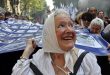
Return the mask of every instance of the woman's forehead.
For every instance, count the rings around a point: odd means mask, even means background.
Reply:
[[[62,20],[66,19],[71,20],[69,16],[65,14],[60,14],[56,16],[55,15],[55,20]]]
[[[91,26],[97,27],[101,27],[101,25],[97,24],[91,24]]]
[[[60,13],[56,15],[54,16],[56,17],[68,17],[70,16],[66,13]]]

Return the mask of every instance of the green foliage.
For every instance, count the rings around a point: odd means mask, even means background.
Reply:
[[[32,19],[37,18],[35,17],[39,16],[43,15],[46,7],[46,3],[45,0],[22,0],[20,1],[21,5],[21,15],[25,15],[30,17]]]
[[[4,0],[0,0],[0,7],[5,8],[5,1]]]
[[[46,4],[45,0],[21,0],[21,8],[22,12],[30,12],[30,13],[39,11],[43,11],[45,8]]]

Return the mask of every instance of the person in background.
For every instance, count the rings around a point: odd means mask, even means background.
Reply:
[[[104,28],[104,23],[102,19],[96,17],[96,18],[92,20],[89,27],[88,27],[90,31],[90,33],[97,34],[101,34],[101,33]]]
[[[89,33],[101,35],[101,37],[103,37],[105,33],[104,34],[103,29],[105,32],[104,27],[104,23],[102,19],[96,17],[96,18],[91,21],[89,28]],[[110,48],[110,44],[108,44],[108,48]],[[108,28],[109,28],[109,27],[108,26]],[[107,28],[106,29],[107,31]]]
[[[110,21],[108,17],[104,15],[104,11],[103,10],[99,10],[101,11],[98,11],[97,17],[103,20],[104,22],[104,29],[110,22]]]
[[[94,18],[94,17],[91,13],[87,12],[84,12],[81,16],[81,25],[79,26],[82,26],[78,29],[82,32],[90,33],[88,31],[88,26],[89,28],[90,23]]]
[[[104,17],[105,27],[109,24],[110,24],[110,18],[107,16]]]
[[[96,17],[96,18],[92,20],[89,27],[89,33],[96,34],[104,38],[104,39],[107,41],[107,39],[105,39],[105,37],[108,38],[110,37],[110,35],[108,36],[108,34],[107,33],[109,32],[110,29],[110,27],[107,27],[106,29],[104,29],[104,23],[102,19]],[[102,75],[110,75],[110,71],[109,70],[110,69],[110,64],[109,63],[110,62],[110,55],[108,54],[108,56],[97,56],[98,63],[100,65],[101,68],[101,71],[102,71]],[[110,44],[109,44],[110,42],[108,44],[108,49],[110,49]],[[103,32],[103,30],[105,31]],[[110,34],[110,33],[109,33]],[[106,35],[107,34],[107,35]],[[105,70],[106,69],[106,70]]]
[[[95,17],[97,17],[97,8],[95,7],[90,7],[88,10],[89,14],[90,13]]]
[[[38,69],[42,74],[43,75],[73,75],[69,73],[74,73],[74,71],[73,67],[76,61],[76,60],[84,50],[75,48],[76,35],[73,22],[72,21],[69,15],[65,10],[61,9],[58,9],[55,11],[46,19],[43,30],[42,43],[42,49],[39,50],[35,53],[31,59],[29,59],[29,57],[32,53],[34,50],[35,46],[34,42],[36,42],[32,39],[28,39],[26,48],[25,49],[21,57],[14,66],[12,71],[12,75],[34,75],[34,73],[30,67],[30,63],[33,63]],[[98,64],[97,65],[97,60],[94,54],[90,53],[88,53],[84,58],[79,69],[76,75],[101,75],[101,70]]]
[[[88,12],[86,12],[82,14],[81,18],[83,23],[83,27],[86,28],[88,28],[91,22],[95,17],[90,13]]]
[[[96,18],[92,20],[89,27],[88,26],[89,29],[89,33],[101,35],[101,37],[105,37],[103,36],[107,33],[105,32],[110,30],[106,28],[105,30],[104,27],[104,23],[102,19],[96,17]],[[108,44],[108,48],[110,48],[110,44]],[[103,31],[104,29],[104,33]],[[108,35],[107,37],[109,37]],[[108,26],[108,28],[109,28],[109,27]]]
[[[103,35],[104,39],[110,43],[110,24],[108,25],[107,25],[103,31]]]
[[[110,24],[108,25],[107,25],[103,31],[104,35],[103,33],[103,37],[109,44],[110,42]],[[110,61],[110,54],[108,57],[109,63]],[[109,50],[110,52],[110,49]]]
[[[105,11],[101,10],[99,12],[98,10],[97,17],[99,18],[103,20],[104,20],[105,15],[104,17],[104,12]]]
[[[79,13],[78,13],[75,19],[75,21],[76,25],[80,27],[81,28],[83,28],[82,24],[83,26],[82,22],[82,18],[81,20],[82,14],[85,12],[81,12]]]

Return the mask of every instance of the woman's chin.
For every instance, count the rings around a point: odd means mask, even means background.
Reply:
[[[67,52],[70,51],[73,47],[73,45],[71,46],[69,46],[63,49],[66,53]]]

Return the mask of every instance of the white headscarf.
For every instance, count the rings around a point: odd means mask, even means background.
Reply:
[[[64,14],[70,17],[66,11],[62,9],[59,9],[57,10],[48,17],[45,22],[43,30],[43,35],[42,40],[43,44],[42,42],[43,46],[43,48],[44,52],[51,53],[64,53],[65,57],[65,67],[68,67],[70,70],[71,71],[73,72],[73,64],[74,66],[73,62],[72,55],[70,51],[71,51],[71,50],[67,52],[63,51],[59,46],[58,41],[56,36],[55,27],[54,17],[57,15],[62,14]]]
[[[44,24],[43,35],[42,42],[43,40],[43,46],[44,52],[58,53],[66,53],[62,50],[61,49],[59,46],[56,35],[55,28],[54,16],[58,15],[59,14],[69,14],[67,12],[61,9],[57,10],[49,16],[46,20]]]

